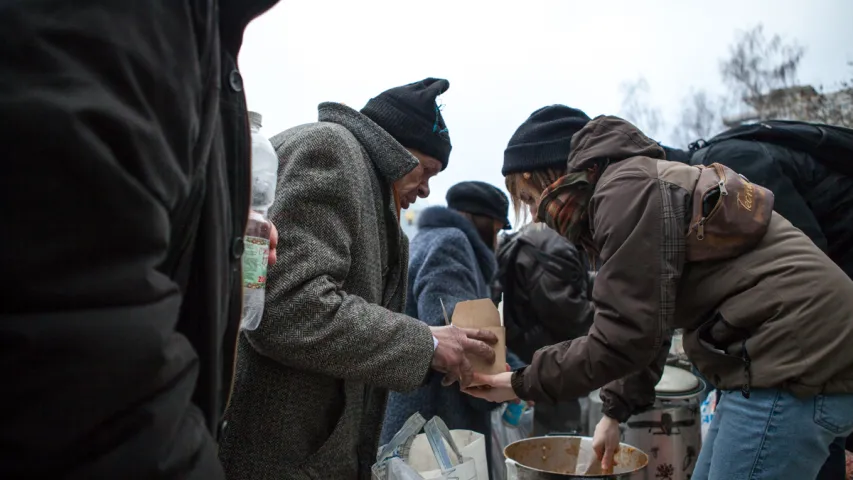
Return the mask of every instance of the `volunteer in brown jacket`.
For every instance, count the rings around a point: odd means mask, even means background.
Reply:
[[[590,335],[539,350],[528,368],[515,372],[477,379],[492,388],[468,390],[471,394],[497,402],[518,397],[541,402],[580,397],[601,386],[605,417],[596,428],[595,443],[605,469],[610,467],[619,438],[618,423],[653,402],[672,328],[685,328],[684,348],[699,370],[724,392],[693,474],[694,479],[728,479],[815,478],[834,438],[853,432],[853,282],[800,231],[772,210],[773,194],[721,166],[704,170],[665,160],[664,150],[625,120],[604,115],[589,122],[573,137],[567,173],[549,186],[532,182],[533,175],[522,175],[524,193],[517,190],[512,197],[537,201],[536,217],[600,259],[601,265],[593,292],[596,313]]]

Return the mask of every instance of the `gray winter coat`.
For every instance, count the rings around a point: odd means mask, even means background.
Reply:
[[[433,340],[428,325],[404,315],[407,275],[408,241],[401,231],[390,185],[415,167],[417,160],[386,132],[361,113],[340,104],[324,103],[319,106],[319,122],[296,127],[271,138],[280,160],[276,200],[269,213],[279,232],[278,261],[269,271],[264,316],[258,329],[239,335],[235,383],[227,415],[220,452],[229,480],[336,478],[340,479],[367,479],[376,455],[388,390],[409,391],[425,382],[433,354]]]

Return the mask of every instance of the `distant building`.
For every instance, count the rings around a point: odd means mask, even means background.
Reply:
[[[853,121],[853,88],[845,88],[832,92],[823,93],[810,86],[795,86],[786,88],[774,90],[767,94],[744,99],[749,108],[741,113],[723,119],[723,123],[730,128],[741,124],[757,122],[770,119],[805,121],[847,126]]]

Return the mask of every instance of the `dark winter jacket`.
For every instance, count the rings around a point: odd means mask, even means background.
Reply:
[[[805,153],[778,145],[741,139],[727,139],[710,145],[692,154],[691,165],[718,163],[723,164],[743,175],[753,182],[770,189],[775,195],[774,209],[803,232],[853,279],[853,178],[831,170]]]
[[[245,24],[276,2],[271,0],[187,2],[177,1],[122,2],[45,0],[36,2],[3,2],[0,17],[0,115],[4,120],[0,135],[5,165],[0,181],[0,264],[5,278],[0,315],[0,361],[6,374],[0,404],[6,415],[0,427],[0,478],[129,479],[221,479],[225,477],[216,455],[214,435],[230,384],[236,330],[241,310],[240,257],[248,210],[250,169],[249,134],[242,83],[236,62]]]
[[[411,241],[408,290],[406,313],[432,326],[445,325],[440,302],[443,301],[450,319],[458,302],[489,297],[489,281],[497,270],[494,254],[480,238],[472,223],[456,211],[443,207],[429,207],[422,212],[418,220],[418,233]],[[381,440],[382,445],[387,443],[411,415],[418,411],[427,419],[439,415],[451,429],[465,429],[480,432],[490,441],[489,412],[499,405],[474,398],[461,392],[457,383],[449,387],[441,386],[441,376],[434,375],[428,384],[410,393],[390,393]],[[520,366],[515,358],[512,366]]]
[[[507,237],[499,249],[497,258],[499,267],[492,293],[494,301],[503,300],[503,316],[507,334],[507,344],[523,361],[529,363],[535,351],[543,347],[586,335],[593,320],[594,306],[591,301],[592,281],[584,255],[567,240],[552,229],[532,225],[519,232]]]

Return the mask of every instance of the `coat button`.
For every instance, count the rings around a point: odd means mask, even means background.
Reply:
[[[242,236],[238,236],[233,239],[232,244],[231,250],[232,258],[236,260],[240,259],[243,253],[244,249],[244,242]]]
[[[237,92],[241,92],[243,89],[243,83],[241,74],[235,69],[230,72],[229,77],[229,84],[233,91]]]

